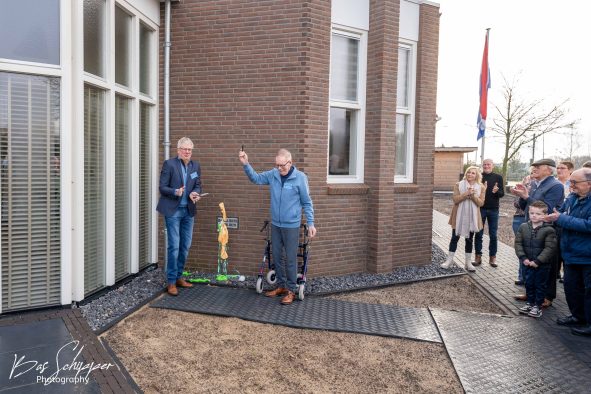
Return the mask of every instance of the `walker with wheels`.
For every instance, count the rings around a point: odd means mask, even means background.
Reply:
[[[264,291],[264,281],[270,285],[274,285],[277,281],[276,274],[276,267],[271,254],[271,245],[270,222],[266,219],[260,232],[266,231],[266,246],[260,266],[258,276],[256,283],[256,292],[260,294]],[[300,241],[298,245],[298,250],[297,289],[297,296],[299,300],[304,300],[308,259],[310,247],[308,233],[308,225],[304,223],[300,227]]]

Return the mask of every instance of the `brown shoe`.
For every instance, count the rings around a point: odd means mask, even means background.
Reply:
[[[496,262],[496,256],[490,256],[489,258],[489,262],[490,266],[497,268],[496,267],[498,266]]]
[[[477,266],[481,265],[482,261],[482,256],[478,254],[476,254],[475,257],[475,261],[473,262],[473,266]]]
[[[170,283],[167,287],[167,293],[172,296],[177,296],[178,294],[178,290],[176,286],[177,285],[171,284]]]
[[[193,287],[193,284],[183,279],[178,279],[176,282],[176,286],[183,288],[189,288]]]
[[[545,298],[543,303],[542,304],[542,308],[547,308],[551,306],[552,305],[552,301],[548,299]]]
[[[273,290],[269,291],[265,293],[265,296],[270,297],[274,297],[284,295],[290,292],[286,289],[280,287]]]
[[[519,294],[514,296],[515,300],[523,301],[527,301],[527,295],[523,294]]]
[[[285,305],[289,305],[292,304],[295,298],[295,293],[288,291],[286,295],[281,299],[281,304]]]

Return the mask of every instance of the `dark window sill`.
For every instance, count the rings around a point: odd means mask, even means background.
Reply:
[[[368,185],[362,184],[328,184],[327,187],[327,195],[367,195],[370,189]]]
[[[417,193],[419,189],[418,185],[414,184],[395,184],[394,187],[394,192],[397,193]]]

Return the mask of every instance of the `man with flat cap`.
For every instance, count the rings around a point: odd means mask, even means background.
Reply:
[[[529,191],[523,184],[518,184],[511,189],[511,193],[519,197],[518,203],[525,213],[525,221],[529,221],[529,205],[537,200],[543,201],[548,207],[548,212],[552,212],[561,206],[564,200],[564,188],[561,182],[553,176],[556,168],[556,164],[554,160],[545,158],[532,163],[532,170],[531,175],[532,183]],[[549,307],[556,296],[556,278],[557,260],[555,257],[551,264],[551,270],[549,274],[552,279],[548,283],[546,297],[542,306]],[[521,294],[514,297],[519,300],[527,300],[526,295]]]

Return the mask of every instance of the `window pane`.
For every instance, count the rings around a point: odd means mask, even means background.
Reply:
[[[139,183],[139,252],[139,267],[142,268],[151,263],[151,255],[150,251],[151,241],[151,224],[153,211],[151,207],[151,195],[152,191],[151,170],[152,166],[151,159],[151,114],[152,106],[141,102],[140,107],[140,135],[139,158],[140,176]]]
[[[131,240],[130,231],[130,215],[131,211],[130,186],[131,179],[130,158],[130,100],[116,94],[115,103],[115,274],[117,281],[130,272],[130,244]]]
[[[410,50],[407,48],[399,48],[398,55],[398,66],[397,89],[397,106],[399,107],[408,108],[409,105],[408,100],[409,68]]]
[[[355,126],[357,112],[350,110],[339,108],[330,108],[330,125],[329,148],[329,175],[355,175],[356,169],[356,124]]]
[[[52,64],[60,64],[60,13],[59,0],[28,0],[8,1],[1,1],[0,12],[0,58]]]
[[[129,70],[130,62],[130,33],[131,17],[117,6],[115,9],[115,63],[115,82],[125,86],[130,86]]]
[[[409,133],[408,134],[410,116],[402,114],[397,114],[396,119],[396,134],[395,141],[396,147],[395,156],[396,166],[395,175],[400,175],[404,176],[407,175],[407,158],[408,152],[407,152]]]
[[[0,72],[0,178],[2,289],[2,311],[40,306],[59,305],[61,296],[60,253],[61,232],[60,207],[60,79]]]
[[[150,44],[150,40],[152,35],[152,31],[142,24],[140,24],[140,92],[144,93],[148,95],[151,93],[150,88],[150,65],[151,57]]]
[[[357,101],[357,86],[358,64],[358,53],[359,41],[352,38],[342,36],[337,34],[333,34],[331,46],[331,74],[330,79],[331,99]]]
[[[105,94],[102,90],[85,85],[84,128],[84,261],[85,295],[105,286],[105,218],[106,214],[105,207],[105,162],[104,158],[105,140]]]
[[[104,67],[105,61],[105,14],[106,6],[104,0],[84,0],[84,70],[90,73],[101,77],[105,77]]]

